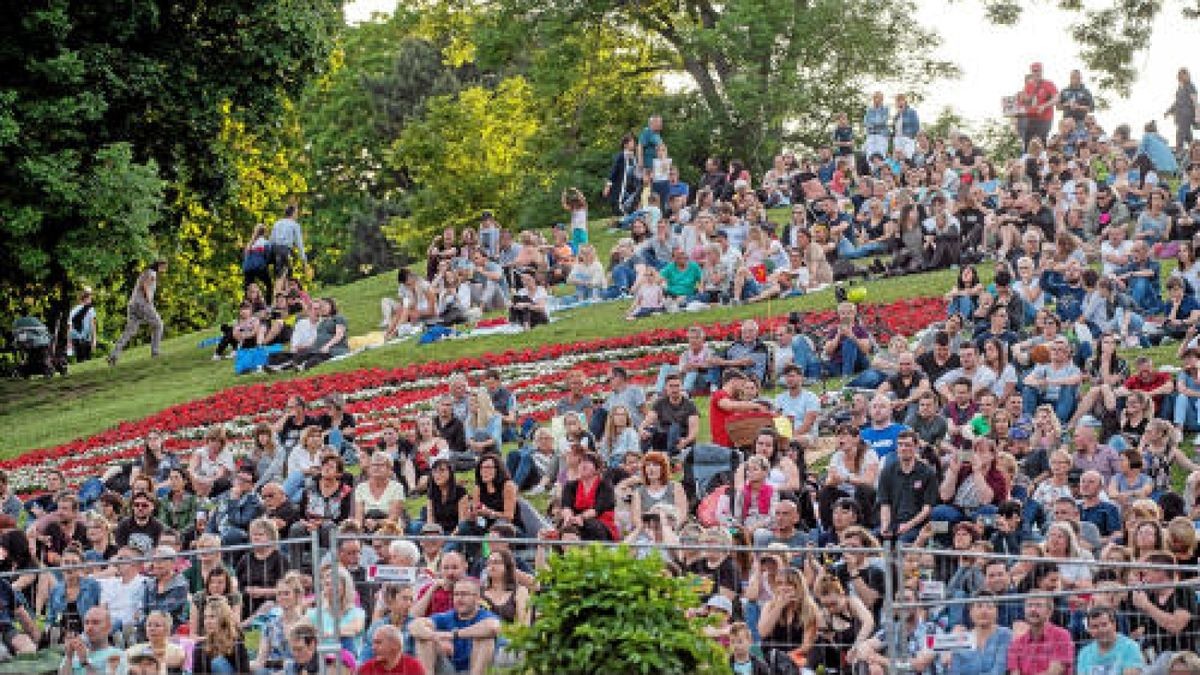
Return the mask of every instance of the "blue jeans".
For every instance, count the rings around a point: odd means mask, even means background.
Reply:
[[[1129,292],[1136,305],[1146,314],[1156,314],[1161,311],[1162,305],[1159,289],[1152,279],[1143,277],[1130,277],[1129,282]]]
[[[969,296],[961,295],[953,298],[949,303],[947,309],[947,315],[959,314],[965,318],[969,318],[973,313],[975,309],[975,302],[973,298]]]
[[[855,244],[843,236],[838,242],[837,247],[837,254],[839,258],[847,260],[863,258],[883,251],[883,246],[877,242],[870,242],[860,246]]]
[[[758,295],[761,290],[761,286],[755,278],[748,276],[744,281],[741,295],[739,299],[743,301],[746,301]]]
[[[803,371],[805,377],[820,377],[821,371],[820,361],[817,357],[809,340],[802,336],[797,336],[792,339],[791,347],[793,354],[793,363]]]
[[[867,355],[862,352],[855,340],[848,338],[841,338],[839,345],[841,361],[840,367],[832,361],[825,364],[824,370],[832,375],[839,375],[844,378],[850,378],[855,374],[869,368],[869,361]]]
[[[873,390],[878,388],[886,379],[886,375],[881,371],[871,368],[869,368],[856,376],[847,383],[847,386],[860,389],[868,389]]]
[[[1174,424],[1182,430],[1189,430],[1197,428],[1197,424],[1200,423],[1200,398],[1190,397],[1179,394],[1174,394],[1174,414],[1173,418]]]
[[[1052,405],[1059,420],[1065,424],[1069,421],[1075,410],[1078,393],[1078,386],[1068,386],[1058,387],[1059,392],[1057,400],[1050,400],[1043,389],[1023,385],[1021,393],[1023,402],[1023,413],[1032,416],[1038,406],[1045,403]]]
[[[282,486],[288,499],[294,503],[299,503],[302,496],[305,484],[306,478],[305,474],[292,473],[287,476]]]
[[[533,474],[535,467],[533,460],[534,449],[530,447],[524,447],[509,452],[505,457],[505,464],[510,476],[519,489],[527,489],[526,484]]]
[[[613,266],[611,271],[612,287],[618,289],[623,293],[629,291],[636,280],[636,271],[630,261],[626,261]]]
[[[677,366],[669,364],[665,364],[660,367],[657,378],[654,391],[660,394],[664,392],[666,379],[669,374],[680,372]],[[695,369],[682,375],[682,385],[684,392],[689,394],[695,390],[697,381],[701,373]]]

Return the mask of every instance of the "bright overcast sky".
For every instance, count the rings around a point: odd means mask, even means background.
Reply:
[[[1021,24],[1007,29],[985,23],[981,2],[964,0],[948,5],[944,0],[918,0],[920,20],[926,25],[938,27],[943,39],[940,55],[958,64],[963,73],[961,79],[943,82],[929,90],[919,110],[929,122],[947,105],[972,123],[999,116],[1000,98],[1018,90],[1031,61],[1044,62],[1046,75],[1061,88],[1066,85],[1070,69],[1080,66],[1076,48],[1069,36],[1070,15],[1057,9],[1051,2],[1029,3]],[[1187,65],[1193,73],[1200,73],[1200,57],[1180,63],[1179,56],[1197,51],[1185,47],[1200,37],[1200,22],[1181,20],[1177,3],[1167,3],[1155,28],[1152,48],[1137,57],[1139,76],[1128,99],[1117,99],[1109,93],[1110,109],[1098,112],[1101,123],[1110,130],[1118,123],[1130,123],[1136,134],[1148,119],[1158,119],[1160,131],[1173,142],[1174,123],[1161,117],[1173,100],[1177,68]],[[376,12],[388,12],[396,6],[396,0],[351,0],[345,11],[348,22],[359,22]],[[1085,72],[1085,80],[1095,89]]]

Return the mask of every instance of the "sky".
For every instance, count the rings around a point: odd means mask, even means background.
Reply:
[[[942,108],[949,106],[972,125],[1000,115],[1000,97],[1013,94],[1023,83],[1023,77],[1033,61],[1044,62],[1046,76],[1061,88],[1067,85],[1070,69],[1082,67],[1069,34],[1071,14],[1059,10],[1050,2],[1028,3],[1022,21],[1014,27],[998,27],[986,22],[981,1],[960,0],[951,4],[943,0],[917,0],[922,24],[936,28],[944,40],[938,55],[959,65],[962,77],[938,83],[928,89],[919,110],[931,122]],[[1167,2],[1156,23],[1152,46],[1136,57],[1139,76],[1126,99],[1107,94],[1111,107],[1097,112],[1100,123],[1109,130],[1121,123],[1129,123],[1137,133],[1148,120],[1157,119],[1160,132],[1169,139],[1174,139],[1174,122],[1161,116],[1173,101],[1178,67],[1187,66],[1194,73],[1200,73],[1200,55],[1181,63],[1179,55],[1200,53],[1183,47],[1200,37],[1200,22],[1182,20],[1176,3]],[[374,12],[388,12],[396,6],[396,0],[350,0],[344,12],[351,23],[366,20]],[[1085,81],[1096,94],[1095,82],[1085,74]]]

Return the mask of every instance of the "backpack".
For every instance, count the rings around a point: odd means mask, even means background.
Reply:
[[[700,500],[696,511],[698,519],[703,526],[708,527],[713,527],[719,524],[717,517],[721,498],[725,496],[729,489],[729,485],[720,485]]]

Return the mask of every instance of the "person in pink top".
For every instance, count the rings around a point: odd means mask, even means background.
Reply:
[[[1075,649],[1069,631],[1050,622],[1053,606],[1051,598],[1031,597],[1025,600],[1025,618],[1028,628],[1026,632],[1013,640],[1008,652],[1007,671],[1012,675],[1069,675],[1074,672]]]

